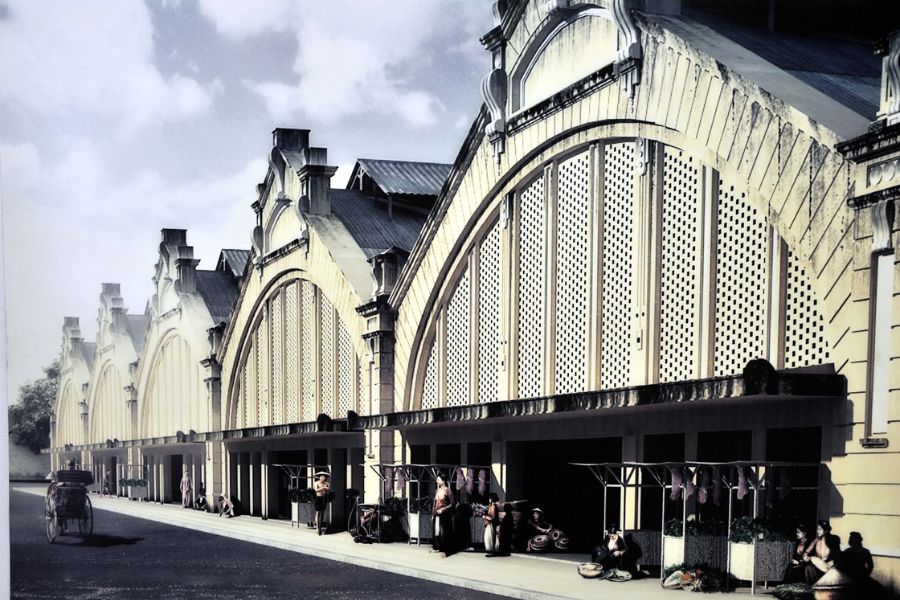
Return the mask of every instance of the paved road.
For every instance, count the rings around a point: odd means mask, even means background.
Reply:
[[[73,537],[63,537],[51,545],[45,536],[42,497],[10,490],[11,591],[13,598],[130,599],[144,598],[241,599],[293,598],[338,600],[365,599],[491,600],[502,597],[285,551],[100,510],[95,512],[94,536],[86,541]]]

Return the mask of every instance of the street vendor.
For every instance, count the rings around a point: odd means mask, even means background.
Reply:
[[[318,536],[323,534],[324,515],[329,499],[329,493],[331,490],[331,486],[327,479],[329,473],[325,471],[320,471],[315,474],[316,480],[313,488],[316,494],[314,507],[316,512],[315,520]]]
[[[442,557],[446,557],[453,553],[453,509],[455,502],[452,490],[447,483],[447,477],[443,472],[436,475],[437,488],[435,494],[433,508],[434,523],[433,532],[433,548],[431,552],[440,553]]]
[[[622,531],[615,525],[611,525],[601,544],[593,549],[592,556],[592,562],[602,565],[604,570],[614,569],[622,567],[627,550],[627,545],[622,535]]]

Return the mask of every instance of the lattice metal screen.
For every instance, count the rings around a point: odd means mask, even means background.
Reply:
[[[698,354],[698,321],[696,312],[700,289],[700,277],[701,207],[699,194],[700,186],[698,166],[677,148],[665,147],[663,159],[662,249],[660,296],[660,335],[659,378],[661,382],[689,380],[694,377]]]
[[[830,349],[824,333],[824,319],[818,307],[818,303],[813,291],[807,271],[797,256],[789,251],[787,259],[787,276],[785,314],[785,346],[784,359],[786,369],[827,363],[830,359]]]
[[[257,400],[258,406],[257,425],[270,425],[270,404],[268,380],[270,374],[267,330],[269,325],[268,310],[264,308],[264,314],[255,335],[255,344],[256,350]]]
[[[257,362],[255,336],[254,334],[251,347],[246,358],[245,370],[244,395],[244,427],[252,427],[257,425],[256,411],[257,407],[257,385],[256,366]]]
[[[355,353],[350,336],[343,322],[338,317],[338,355],[339,359],[338,382],[338,411],[337,416],[345,417],[348,410],[355,410],[354,402],[354,379],[356,375],[355,364]]]
[[[744,190],[738,189],[724,181],[720,181],[718,192],[718,218],[716,252],[714,371],[715,376],[739,374],[750,360],[766,356],[767,307],[770,284],[768,250],[768,227],[766,218],[749,204]]]
[[[286,420],[289,423],[299,422],[300,418],[299,406],[300,390],[300,362],[299,353],[300,341],[298,288],[300,283],[292,283],[285,288],[285,394]]]
[[[523,398],[541,396],[543,392],[543,341],[546,329],[544,299],[546,268],[544,259],[546,243],[544,189],[544,177],[540,177],[521,192],[518,213],[519,264],[518,269],[518,373],[518,397]]]
[[[312,421],[316,419],[316,387],[315,354],[316,350],[314,342],[315,320],[316,316],[315,287],[307,281],[303,281],[301,292],[301,364],[302,384],[301,388],[302,408],[302,421]]]
[[[335,416],[334,405],[334,397],[335,393],[334,384],[336,367],[335,362],[335,321],[335,315],[333,305],[323,294],[319,294],[320,304],[320,316],[321,324],[320,334],[321,386],[321,394],[322,412],[331,416]]]
[[[272,414],[272,424],[278,424],[284,423],[284,349],[283,345],[284,337],[284,293],[280,293],[271,301],[271,346],[272,358],[271,362]]]
[[[491,402],[499,399],[498,365],[500,350],[500,227],[498,221],[491,228],[481,244],[479,258],[479,321],[478,381],[477,390],[479,402]]]
[[[469,395],[471,321],[470,310],[470,280],[468,271],[464,271],[448,304],[447,313],[447,406],[454,406],[468,404],[470,400]]]
[[[602,265],[603,279],[601,317],[601,388],[608,389],[627,386],[630,380],[630,309],[632,302],[633,271],[632,258],[633,253],[632,228],[634,205],[634,142],[608,144],[605,149],[602,249]]]
[[[369,402],[368,393],[365,376],[364,365],[368,369],[369,361],[358,360],[356,364],[357,369],[357,412],[362,415],[369,415]]]
[[[555,387],[557,394],[584,391],[587,381],[587,317],[589,264],[588,259],[588,230],[590,199],[590,153],[586,151],[558,164],[557,226],[556,323]]]
[[[421,405],[421,409],[432,409],[438,406],[437,398],[438,370],[437,352],[434,341],[432,341],[428,354],[422,392]]]

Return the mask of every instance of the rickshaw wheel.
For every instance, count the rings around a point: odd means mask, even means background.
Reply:
[[[46,532],[49,543],[53,543],[57,537],[59,532],[55,511],[51,511],[50,506],[45,506],[45,512]]]
[[[78,521],[79,534],[83,536],[89,536],[92,534],[93,522],[92,506],[88,497],[85,497],[85,505],[83,514]]]

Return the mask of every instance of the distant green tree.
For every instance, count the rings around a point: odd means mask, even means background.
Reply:
[[[45,377],[20,385],[17,403],[9,407],[9,431],[16,443],[30,448],[35,454],[39,454],[41,449],[49,446],[50,426],[50,417],[57,392],[59,373],[59,364],[57,360],[44,369]]]

